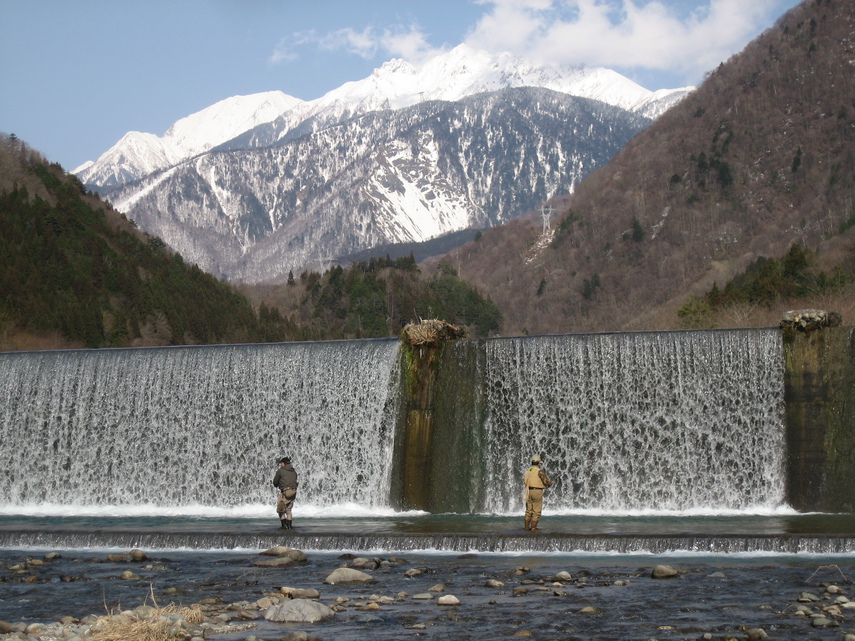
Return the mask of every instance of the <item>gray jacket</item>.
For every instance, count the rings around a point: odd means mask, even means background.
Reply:
[[[292,488],[296,490],[298,485],[297,478],[297,474],[292,465],[289,463],[281,466],[277,470],[273,480],[273,485],[281,491],[283,491],[287,488]]]

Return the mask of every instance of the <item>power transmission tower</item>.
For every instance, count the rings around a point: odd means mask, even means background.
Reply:
[[[550,229],[551,217],[554,210],[551,205],[547,208],[545,205],[541,207],[541,211],[543,223],[543,232],[544,234]]]

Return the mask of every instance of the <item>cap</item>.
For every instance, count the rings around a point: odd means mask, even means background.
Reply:
[[[290,458],[288,457],[284,457],[279,460],[279,463],[283,463],[286,464],[290,463]]]
[[[531,461],[533,464],[537,464],[541,463],[541,457],[538,455],[533,455],[531,459]]]

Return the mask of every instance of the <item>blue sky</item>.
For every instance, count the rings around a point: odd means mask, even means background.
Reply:
[[[107,0],[0,0],[0,132],[15,134],[67,170],[98,157],[131,129],[162,135],[173,122],[227,97],[276,90],[310,101],[350,80],[360,80],[389,58],[400,57],[417,64],[462,42],[491,51],[507,50],[550,63],[612,67],[650,90],[699,84],[705,73],[738,51],[796,4],[795,0]]]

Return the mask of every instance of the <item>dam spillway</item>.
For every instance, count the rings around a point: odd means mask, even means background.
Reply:
[[[392,340],[255,345],[9,353],[0,355],[0,452],[9,463],[0,473],[6,513],[46,505],[62,514],[101,509],[205,515],[206,510],[259,511],[271,502],[271,475],[279,455],[290,454],[301,474],[301,503],[319,512],[345,505],[368,511],[405,509],[400,497],[404,388],[399,343]],[[707,511],[773,510],[785,502],[783,363],[780,331],[769,329],[574,335],[446,343],[437,374],[429,468],[425,474],[430,512],[509,514],[519,510],[519,478],[532,453],[542,453],[557,484],[550,492],[548,508],[558,512]]]

